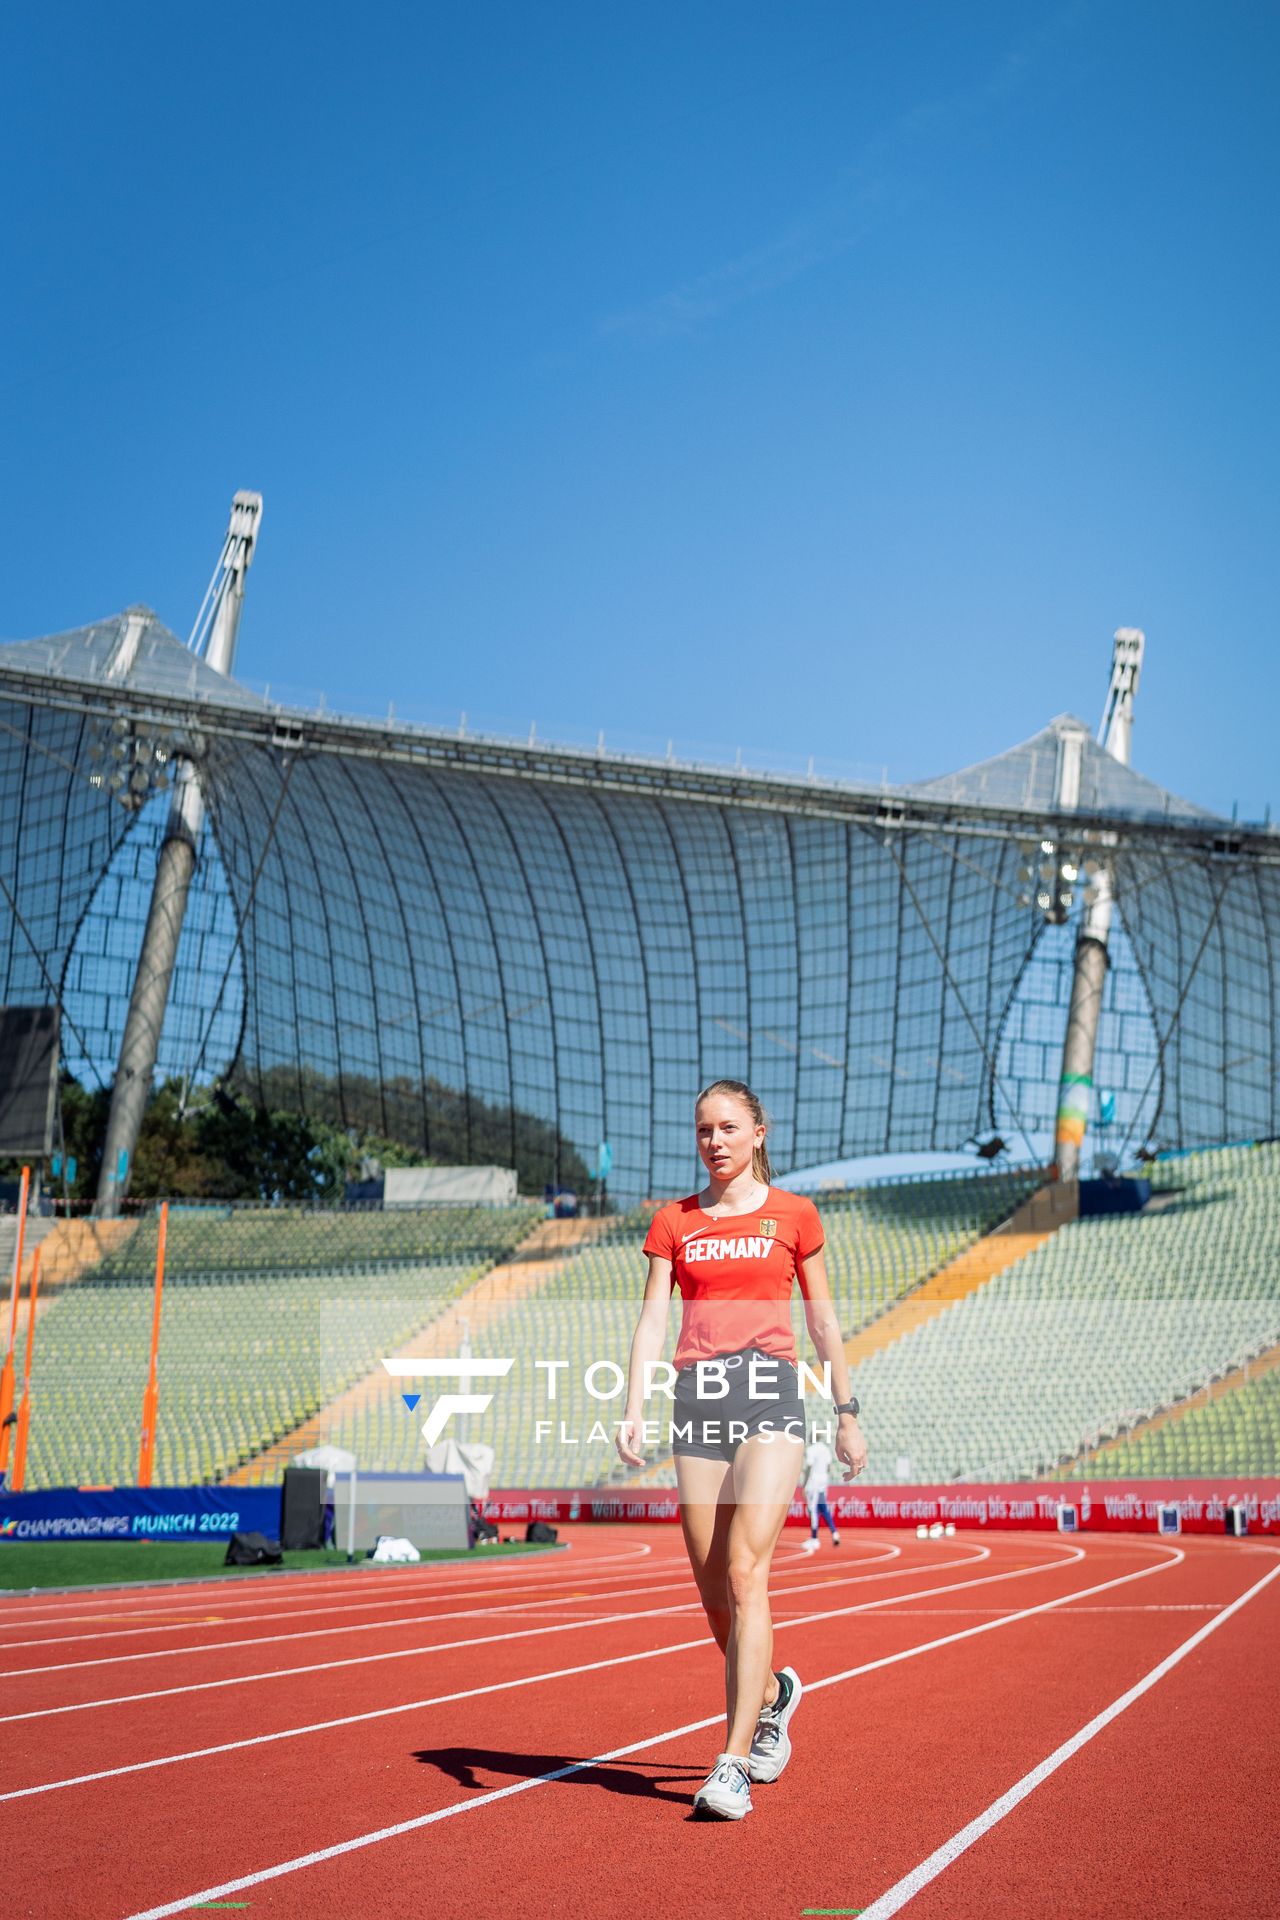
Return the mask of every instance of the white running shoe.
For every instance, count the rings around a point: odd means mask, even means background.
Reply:
[[[815,1537],[808,1540],[803,1543],[800,1550],[806,1553],[818,1552],[820,1544],[818,1539]]]
[[[789,1722],[801,1699],[803,1690],[799,1677],[793,1668],[785,1667],[778,1672],[779,1681],[789,1686],[789,1692],[781,1685],[778,1697],[773,1704],[762,1709],[749,1752],[747,1770],[751,1781],[762,1783],[776,1780],[790,1760],[792,1749],[788,1731]]]
[[[752,1811],[752,1807],[747,1762],[738,1756],[721,1753],[713,1770],[694,1796],[693,1811],[695,1816],[739,1820]]]

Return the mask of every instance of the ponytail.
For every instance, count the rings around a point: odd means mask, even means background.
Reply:
[[[766,1113],[760,1100],[744,1082],[731,1079],[721,1079],[710,1084],[699,1094],[695,1109],[709,1096],[719,1094],[736,1099],[746,1107],[752,1118],[754,1126],[767,1128],[768,1122]],[[752,1171],[755,1178],[767,1185],[771,1183],[771,1170],[766,1138],[753,1148]]]

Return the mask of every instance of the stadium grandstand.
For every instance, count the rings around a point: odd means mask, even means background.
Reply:
[[[1128,763],[1143,635],[1119,630],[1101,736],[1069,715],[983,764],[914,785],[863,785],[818,776],[583,749],[285,707],[233,677],[236,632],[262,501],[242,494],[190,643],[141,607],[47,639],[0,645],[0,1068],[0,1144],[15,1178],[2,1254],[25,1300],[39,1242],[38,1402],[25,1464],[28,1486],[123,1482],[132,1474],[162,1227],[139,1175],[141,1129],[162,1088],[177,1115],[295,1116],[305,1167],[336,1137],[339,1169],[314,1206],[269,1167],[234,1196],[169,1191],[156,1476],[177,1483],[269,1484],[294,1454],[329,1443],[378,1473],[421,1468],[423,1436],[384,1359],[523,1360],[488,1416],[460,1415],[457,1430],[492,1446],[494,1485],[671,1484],[669,1458],[631,1475],[577,1437],[601,1411],[583,1379],[592,1360],[624,1363],[644,1273],[638,1249],[655,1203],[693,1185],[690,1097],[713,1076],[741,1076],[765,1100],[780,1177],[876,1154],[964,1153],[952,1171],[878,1181],[856,1173],[820,1194],[834,1297],[867,1416],[873,1480],[915,1482],[1277,1472],[1280,1319],[1280,832],[1220,818],[1148,781]],[[508,1168],[524,1197],[499,1205],[344,1205],[347,1141],[397,1165]],[[566,1372],[550,1435],[539,1434],[536,1359],[555,1352]],[[66,1127],[76,1099],[102,1123],[73,1191]],[[19,1253],[12,1209],[23,1162],[40,1192]],[[570,1184],[590,1200],[575,1221],[544,1218]],[[21,1378],[27,1327],[11,1312],[11,1368]]]

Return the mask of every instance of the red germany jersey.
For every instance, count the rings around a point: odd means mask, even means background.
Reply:
[[[808,1198],[771,1186],[759,1207],[748,1213],[715,1219],[700,1210],[698,1194],[663,1206],[656,1214],[644,1244],[644,1252],[671,1261],[673,1279],[682,1296],[682,1324],[673,1363],[678,1369],[705,1358],[753,1347],[796,1363],[798,1355],[789,1317],[792,1282],[798,1276],[802,1294],[808,1297],[802,1263],[821,1249],[825,1240],[817,1210]]]

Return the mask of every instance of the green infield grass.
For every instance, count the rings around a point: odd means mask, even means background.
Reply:
[[[285,1552],[277,1567],[225,1567],[226,1541],[176,1543],[168,1541],[122,1540],[118,1541],[34,1542],[0,1541],[0,1594],[43,1588],[143,1582],[162,1582],[214,1576],[258,1576],[286,1569],[345,1569],[349,1565],[345,1551],[330,1549]],[[472,1562],[563,1550],[559,1547],[513,1540],[468,1551],[447,1549],[423,1550],[420,1563],[462,1560]],[[372,1569],[373,1563],[358,1556],[351,1566]]]

